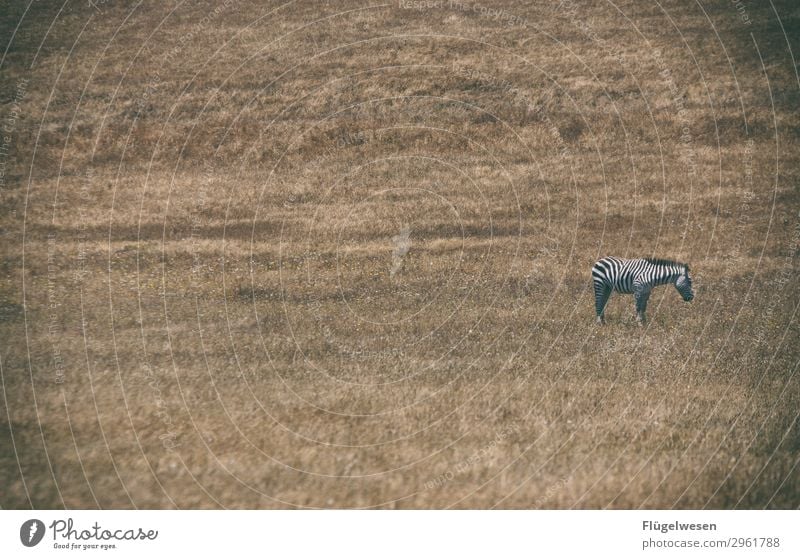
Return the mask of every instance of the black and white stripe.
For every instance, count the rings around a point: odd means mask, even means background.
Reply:
[[[638,321],[644,323],[647,303],[652,288],[659,285],[673,284],[686,302],[691,301],[694,296],[688,265],[671,260],[647,258],[639,259],[625,259],[614,257],[606,257],[595,263],[592,269],[595,297],[597,320],[599,324],[604,324],[604,310],[612,291],[625,294],[634,294]]]

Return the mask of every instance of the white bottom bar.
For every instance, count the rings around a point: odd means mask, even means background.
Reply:
[[[381,558],[440,557],[551,557],[576,554],[586,557],[758,557],[800,557],[797,529],[800,524],[800,511],[0,511],[0,557],[98,555],[117,558],[196,553],[202,557],[219,554],[272,557]],[[27,547],[23,540],[41,540],[34,547]],[[32,519],[40,520],[42,524],[26,522]],[[43,523],[44,535],[38,533]]]

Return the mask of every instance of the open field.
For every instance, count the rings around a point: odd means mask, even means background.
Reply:
[[[0,67],[3,269],[0,279],[0,508],[211,508],[360,507],[401,508],[797,508],[800,504],[799,269],[800,86],[792,53],[800,50],[800,10],[795,3],[659,2],[392,2],[81,2],[64,4],[13,2],[0,15],[5,52]],[[691,264],[698,296],[686,305],[671,286],[652,293],[646,328],[636,327],[631,296],[611,296],[606,327],[596,327],[589,270],[604,255],[669,257]]]

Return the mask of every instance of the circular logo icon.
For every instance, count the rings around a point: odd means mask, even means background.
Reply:
[[[30,519],[23,523],[20,529],[20,539],[23,545],[27,547],[32,547],[37,545],[43,539],[45,532],[45,525],[41,520],[35,519]]]

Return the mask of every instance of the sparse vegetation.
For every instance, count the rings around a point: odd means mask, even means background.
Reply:
[[[738,7],[730,2],[580,3],[448,2],[423,11],[410,4],[211,2],[167,3],[150,1],[54,4],[11,1],[0,16],[8,48],[0,66],[0,116],[4,121],[0,329],[3,397],[0,402],[0,507],[149,508],[399,507],[404,508],[795,508],[800,505],[798,335],[798,100],[798,11],[792,2]],[[646,330],[636,327],[630,299],[611,297],[606,328],[595,327],[589,268],[598,256],[664,256],[691,263],[697,296],[688,306],[669,288],[653,291]]]

